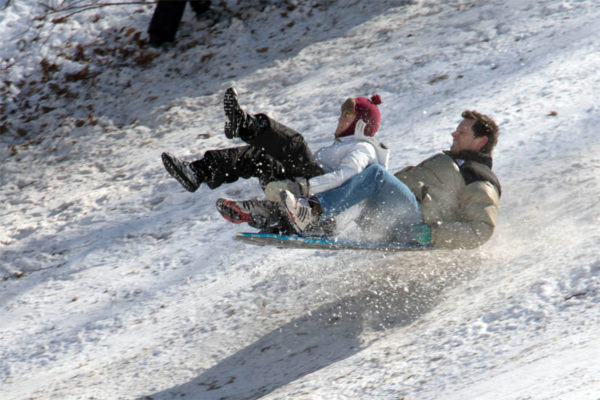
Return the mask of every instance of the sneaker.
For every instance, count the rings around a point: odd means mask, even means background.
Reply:
[[[168,173],[178,181],[184,188],[190,192],[196,191],[202,182],[200,178],[191,167],[190,163],[180,160],[168,153],[162,153],[162,161]]]
[[[308,198],[300,196],[296,196],[288,190],[285,190],[280,193],[281,201],[287,212],[289,220],[298,233],[302,233],[319,222],[319,216],[314,214]]]
[[[231,139],[239,136],[239,132],[247,123],[247,116],[246,114],[239,105],[237,91],[231,87],[226,90],[224,97],[224,108],[225,114],[228,120],[229,124],[226,123],[224,131],[227,138]]]
[[[217,209],[220,213],[227,221],[238,224],[243,223],[247,223],[251,226],[258,229],[268,229],[272,218],[270,218],[272,213],[270,206],[272,202],[256,200],[235,200],[223,198],[218,198],[216,205]]]

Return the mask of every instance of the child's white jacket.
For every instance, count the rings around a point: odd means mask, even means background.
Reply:
[[[364,135],[363,130],[358,123],[354,135],[336,138],[333,144],[320,149],[314,155],[317,163],[327,172],[323,175],[314,177],[309,180],[309,187],[310,195],[312,195],[335,188],[343,184],[347,180],[360,173],[371,164],[378,163],[382,165],[387,169],[389,157],[389,149],[383,144],[373,137],[368,137]]]

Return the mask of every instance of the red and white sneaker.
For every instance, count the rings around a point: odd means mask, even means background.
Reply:
[[[298,233],[302,233],[318,223],[320,217],[314,213],[307,197],[297,196],[287,190],[283,190],[280,195],[282,204],[287,211],[287,216],[292,225]]]
[[[254,200],[235,200],[223,198],[219,198],[216,203],[217,209],[224,218],[228,221],[236,224],[247,223],[251,226],[259,229],[263,229],[268,226],[271,221],[272,210],[271,208],[273,203],[268,201]]]

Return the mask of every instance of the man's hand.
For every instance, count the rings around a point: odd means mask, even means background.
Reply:
[[[411,227],[412,237],[411,243],[412,242],[425,246],[431,245],[431,229],[428,225],[424,224],[418,224],[420,225],[415,225]]]
[[[297,177],[292,180],[288,179],[276,181],[271,182],[265,186],[264,192],[267,199],[274,202],[280,202],[280,193],[285,190],[289,191],[296,195],[303,196],[308,196],[309,192],[309,186],[307,178]]]

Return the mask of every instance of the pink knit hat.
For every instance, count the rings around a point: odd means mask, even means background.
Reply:
[[[380,96],[376,94],[369,99],[365,97],[360,97],[354,98],[354,110],[357,116],[355,120],[348,128],[338,135],[339,137],[353,135],[357,121],[362,119],[366,124],[364,131],[364,136],[375,136],[380,124],[381,117],[378,105],[382,103]]]

